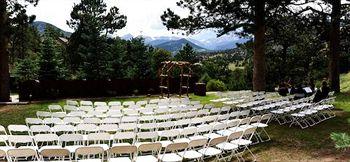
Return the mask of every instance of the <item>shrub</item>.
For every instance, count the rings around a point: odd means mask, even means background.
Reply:
[[[219,80],[215,80],[214,79],[210,80],[207,84],[207,91],[226,91],[226,87],[225,83]]]

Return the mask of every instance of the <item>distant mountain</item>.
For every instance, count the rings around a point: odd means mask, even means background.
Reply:
[[[36,21],[31,24],[35,27],[36,27],[40,34],[43,34],[44,33],[46,28],[48,25],[59,31],[61,33],[66,37],[70,37],[72,33],[65,31],[49,23],[40,21]]]
[[[182,49],[187,43],[193,47],[195,51],[199,52],[203,52],[208,50],[204,48],[195,44],[188,40],[184,38],[182,38],[182,39],[170,41],[156,45],[153,47],[160,48],[170,51],[174,53]]]

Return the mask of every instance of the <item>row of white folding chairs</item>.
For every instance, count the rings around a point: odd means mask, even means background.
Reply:
[[[220,114],[227,113],[231,111],[231,107],[227,106],[225,106],[221,108],[213,108],[215,107],[209,108],[212,106],[210,105],[207,106],[206,104],[205,109],[200,109],[200,107],[183,108],[179,107],[171,108],[172,109],[164,108],[155,109],[149,108],[145,108],[138,110],[131,109],[113,110],[103,111],[99,110],[84,112],[86,111],[73,111],[68,113],[64,112],[55,112],[37,111],[36,115],[39,119],[51,117],[55,118],[74,117],[98,117],[102,118],[111,117],[135,116],[139,116],[160,115],[173,115],[179,113],[188,113],[190,114],[194,112],[198,112],[198,114]]]
[[[22,159],[27,160],[50,160],[55,159],[71,161],[73,159],[72,153],[74,152],[75,160],[93,158],[94,160],[103,161],[104,159],[104,154],[107,153],[106,160],[109,161],[133,161],[142,162],[175,161],[192,160],[203,161],[203,158],[214,157],[218,160],[227,159],[231,159],[235,155],[240,161],[243,153],[247,150],[253,155],[254,161],[256,158],[248,147],[252,142],[252,138],[256,130],[256,127],[252,127],[242,131],[233,132],[228,136],[219,136],[208,140],[208,138],[199,138],[189,139],[188,142],[178,142],[170,143],[162,150],[162,143],[158,142],[144,142],[137,145],[114,145],[107,148],[102,143],[97,143],[87,146],[79,145],[67,146],[63,147],[51,146],[42,147],[40,150],[36,150],[34,147],[30,148],[11,148],[5,151],[0,151],[0,156],[7,157],[9,161]],[[56,142],[57,138],[51,135],[39,135],[50,142]],[[97,137],[101,137],[104,135],[93,134],[96,140],[102,139]],[[224,158],[224,154],[228,154],[228,156]],[[38,142],[46,141],[44,139]],[[77,140],[75,138],[71,140]]]
[[[200,127],[205,130],[214,129],[215,124],[222,123],[227,123],[226,127],[233,127],[239,124],[249,124],[252,122],[261,122],[257,119],[267,120],[265,118],[271,115],[267,115],[260,118],[262,116],[257,116],[250,118],[249,117],[242,119],[237,119],[229,120],[229,118],[221,118],[221,120],[216,116],[207,116],[200,118],[195,118],[192,120],[180,120],[175,122],[171,121],[172,122],[150,123],[141,124],[131,123],[123,123],[118,125],[116,124],[105,124],[98,126],[94,124],[79,124],[75,126],[71,125],[56,125],[51,128],[46,125],[34,125],[30,127],[23,125],[9,125],[8,130],[11,135],[14,133],[24,133],[30,135],[38,133],[47,133],[51,132],[56,133],[72,133],[76,132],[83,133],[87,134],[91,132],[106,132],[129,131],[138,132],[147,130],[148,131],[158,131],[176,129],[183,129],[187,127],[196,126],[196,125]],[[2,126],[1,132],[6,135],[6,131]],[[207,127],[201,127],[208,123],[213,123]],[[236,125],[231,125],[235,123]],[[224,124],[220,126],[225,126]]]
[[[226,111],[224,113],[220,113],[220,109],[215,112],[204,109],[203,110],[184,113],[179,113],[159,115],[137,116],[133,116],[113,117],[115,116],[107,117],[83,117],[78,115],[61,118],[54,117],[44,118],[43,119],[37,118],[26,118],[26,126],[35,125],[41,124],[48,125],[74,124],[74,125],[83,123],[88,124],[108,124],[131,123],[150,123],[159,122],[170,121],[189,120],[187,119],[202,121],[201,119],[205,119],[224,120],[249,117],[250,113],[250,110],[236,111],[232,112]]]
[[[296,125],[303,129],[313,126],[314,126],[322,122],[332,118],[336,116],[334,112],[331,110],[335,107],[329,103],[334,102],[334,98],[329,98],[321,101],[317,103],[305,107],[298,112],[290,114],[291,118],[290,128],[292,125]]]
[[[118,110],[120,111],[126,109],[141,111],[145,110],[144,109],[153,111],[157,111],[159,109],[171,109],[182,108],[182,110],[195,110],[204,108],[202,104],[188,105],[182,104],[164,105],[160,105],[162,106],[152,104],[148,104],[144,107],[138,106],[133,106],[126,108],[125,108],[122,106],[111,106],[113,107],[105,106],[100,106],[96,107],[90,106],[80,106],[80,107],[65,105],[62,111],[62,107],[59,105],[50,105],[49,107],[49,111],[52,112],[62,112],[81,111],[87,111],[85,112],[94,111],[101,111],[105,112],[111,110]]]
[[[123,103],[119,101],[111,101],[107,103],[108,102],[98,101],[94,102],[90,101],[85,101],[83,100],[79,102],[74,100],[68,100],[66,101],[66,105],[75,106],[91,106],[95,107],[100,106],[122,106],[127,107],[135,105],[142,106],[144,106],[148,104],[156,104],[161,105],[174,103],[191,104],[199,104],[199,101],[191,101],[187,98],[171,98],[169,99],[152,99],[148,101],[144,100],[138,101],[124,101]]]

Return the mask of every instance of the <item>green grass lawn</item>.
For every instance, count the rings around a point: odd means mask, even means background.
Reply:
[[[253,151],[258,157],[258,161],[350,161],[350,153],[335,149],[333,141],[329,138],[332,132],[343,132],[350,133],[349,124],[347,120],[350,116],[350,94],[342,90],[342,93],[336,95],[337,97],[336,102],[335,102],[337,117],[326,121],[313,127],[302,130],[297,127],[290,127],[286,125],[281,126],[274,122],[266,129],[271,135],[272,140],[253,147]],[[65,99],[56,101],[33,103],[28,105],[8,106],[4,106],[0,107],[0,125],[6,126],[10,124],[24,124],[27,117],[35,117],[36,111],[40,110],[47,111],[47,106],[50,104],[57,104],[64,105]],[[147,97],[134,97],[132,98],[114,98],[90,99],[94,101],[112,101],[116,100],[121,101],[130,100],[134,101],[152,99]],[[212,94],[205,97],[190,95],[191,100],[198,100],[205,104],[210,103],[210,100],[219,98],[213,94]],[[348,77],[347,75],[342,77],[342,85],[345,85],[343,77]],[[215,106],[223,106],[219,104]]]

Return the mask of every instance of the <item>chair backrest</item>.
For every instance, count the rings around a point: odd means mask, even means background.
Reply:
[[[57,148],[53,149],[42,149],[40,152],[40,156],[45,160],[46,158],[51,159],[58,159],[64,161],[62,160],[66,160],[71,161],[72,160],[70,154],[69,150],[62,148]]]
[[[19,160],[28,161],[32,160],[34,161],[39,159],[38,155],[37,154],[36,150],[29,148],[18,148],[14,149],[11,149],[7,151],[7,155],[9,159],[9,161],[21,161]]]
[[[242,131],[236,131],[238,132],[233,132],[228,136],[227,141],[231,141],[236,139],[240,139],[242,136],[244,132]]]
[[[62,107],[59,105],[49,105],[48,108],[51,112],[54,111],[63,111]]]
[[[79,110],[77,106],[69,105],[64,105],[63,109],[65,109],[63,110],[67,112],[70,111],[68,112],[74,111],[78,111]]]
[[[38,134],[33,137],[33,138],[37,146],[40,147],[46,145],[58,145],[59,137],[55,134]]]
[[[49,118],[45,118],[43,119],[43,123],[49,125],[64,124],[63,122],[64,121],[59,118],[58,118],[54,117],[56,118],[51,117]]]
[[[66,124],[78,124],[82,123],[82,122],[80,117],[65,117],[64,119],[63,117],[63,122]]]
[[[270,122],[272,115],[273,114],[265,114],[261,117],[261,121],[259,122],[262,122],[266,124],[268,124]]]
[[[141,132],[137,133],[137,141],[139,142],[143,142],[144,140],[148,141],[153,142],[158,138],[158,133],[154,131],[150,132]]]
[[[2,150],[0,150],[0,159],[5,159],[6,157],[6,152]]]
[[[80,106],[93,106],[93,105],[92,101],[80,101]]]
[[[228,121],[227,123],[227,127],[231,128],[234,127],[238,126],[240,124],[240,120],[233,119],[233,120]]]
[[[73,106],[79,106],[79,103],[77,101],[73,100],[67,100],[66,103],[66,105]]]
[[[88,124],[96,124],[97,125],[101,123],[101,120],[98,118],[84,118],[83,121],[83,123]]]
[[[42,118],[51,117],[51,113],[50,112],[42,111],[38,111],[37,110],[36,115],[38,118]]]
[[[138,118],[137,116],[124,116],[121,118],[121,122],[124,123],[130,123],[137,122]]]
[[[251,118],[247,117],[248,118],[244,118],[240,121],[240,125],[250,124],[249,123]]]
[[[119,101],[112,101],[108,103],[108,106],[112,107],[113,106],[121,106],[121,102]]]
[[[137,147],[135,146],[115,146],[111,148],[108,151],[109,154],[135,154],[137,151]]]
[[[85,147],[80,147],[76,149],[75,154],[75,160],[77,161],[79,159],[98,159],[102,161],[100,162],[103,162],[104,153],[104,149],[102,147],[94,146],[87,146]],[[98,157],[96,156],[97,154],[98,156]]]
[[[185,127],[180,133],[181,136],[185,136],[186,138],[186,136],[195,134],[197,131],[197,127]]]
[[[223,136],[221,137],[217,137],[210,140],[208,146],[214,146],[221,143],[225,142],[227,140],[227,136]]]
[[[254,123],[260,122],[261,118],[261,115],[259,115],[251,117],[249,124]]]
[[[173,152],[177,151],[184,150],[188,147],[188,143],[186,142],[182,142],[180,143],[172,143],[167,146],[164,151],[165,152]]]
[[[154,143],[146,143],[142,144],[139,146],[138,147],[138,152],[142,153],[145,152],[159,152],[162,148],[162,147],[161,143],[156,142]]]
[[[103,124],[99,126],[99,130],[102,132],[109,132],[107,133],[112,132],[117,132],[119,128],[120,127],[116,124]]]
[[[75,127],[72,125],[56,125],[52,127],[51,130],[56,133],[74,133],[75,131]]]
[[[67,116],[66,112],[54,112],[50,115],[54,118],[63,118]]]
[[[191,140],[188,145],[189,148],[194,148],[203,147],[207,144],[208,140],[209,139],[204,138],[203,139],[199,139]]]
[[[166,130],[162,131],[160,135],[160,139],[164,137],[169,139],[172,138],[176,137],[181,133],[177,130]]]
[[[76,126],[76,131],[80,132],[84,134],[87,134],[92,132],[96,132],[100,129],[94,124],[80,124]]]
[[[133,131],[137,128],[137,124],[135,123],[122,123],[119,125],[119,129],[122,131]]]
[[[129,142],[131,139],[131,144],[133,144],[136,137],[136,133],[132,132],[117,132],[116,134],[115,132],[113,139],[116,143]]]
[[[107,103],[105,102],[96,101],[95,103],[94,101],[94,107],[103,106],[107,106]]]
[[[12,133],[24,133],[29,135],[29,131],[30,131],[29,127],[25,125],[9,125],[8,128],[10,135],[14,134]]]
[[[243,134],[242,138],[249,140],[251,140],[257,128],[258,127],[253,127],[246,129]]]
[[[24,146],[34,146],[34,143],[32,137],[28,135],[10,135],[12,136],[8,136],[8,141],[10,145],[15,147]]]
[[[83,140],[83,135],[79,134],[63,134],[59,136],[59,141],[61,144],[62,145],[70,145],[68,144],[73,143],[73,145],[80,145],[82,144],[84,139]]]
[[[109,133],[90,133],[89,135],[88,133],[87,139],[89,142],[93,142],[93,144],[99,144],[108,142],[107,143],[109,144],[111,136]]]
[[[27,126],[34,125],[39,125],[43,123],[42,119],[36,118],[26,118],[25,121]]]
[[[30,125],[30,130],[32,134],[33,135],[37,133],[49,133],[51,132],[51,128],[49,126],[45,125],[32,125],[31,127]]]

